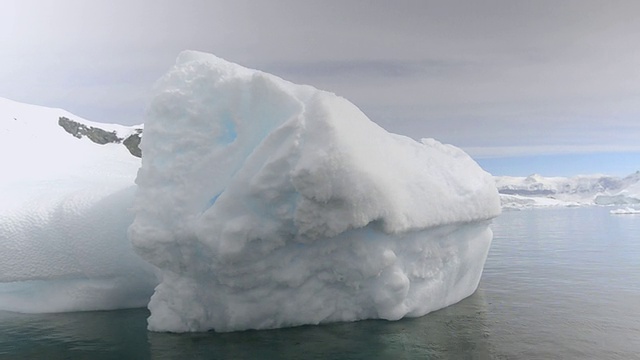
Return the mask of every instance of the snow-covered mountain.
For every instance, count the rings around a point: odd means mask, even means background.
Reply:
[[[613,205],[619,205],[640,204],[640,171],[623,178],[604,175],[594,175],[570,177],[544,177],[536,174],[526,177],[515,177],[503,176],[495,177],[496,184],[501,197],[503,207],[511,208],[555,206]]]
[[[0,310],[35,312],[108,309],[145,305],[156,283],[153,268],[138,257],[132,249],[126,234],[127,226],[132,222],[133,214],[130,210],[135,189],[134,180],[141,161],[122,142],[131,143],[141,128],[90,122],[63,110],[25,104],[0,98],[0,269]]]

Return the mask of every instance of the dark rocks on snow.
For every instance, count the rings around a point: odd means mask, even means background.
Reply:
[[[99,128],[88,126],[64,117],[59,117],[58,124],[68,133],[77,138],[81,138],[85,136],[95,143],[103,145],[110,143],[123,144],[133,156],[141,157],[141,150],[139,146],[141,138],[142,129],[136,129],[136,133],[131,135],[125,139],[118,137],[116,132],[109,132]]]
[[[139,146],[141,141],[141,137],[140,134],[142,133],[142,129],[137,129],[135,134],[133,134],[128,137],[123,141],[123,145],[128,149],[131,154],[137,157],[141,158],[142,154],[142,152]]]

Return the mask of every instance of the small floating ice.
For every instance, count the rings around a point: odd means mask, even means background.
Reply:
[[[629,214],[640,214],[640,209],[636,209],[629,207],[625,207],[627,208],[623,208],[612,210],[609,212],[612,214],[618,215]]]

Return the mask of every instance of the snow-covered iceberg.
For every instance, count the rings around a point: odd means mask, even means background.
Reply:
[[[157,282],[153,267],[137,256],[127,237],[127,229],[133,220],[133,214],[130,209],[135,191],[134,179],[141,160],[130,154],[126,147],[117,142],[138,131],[134,128],[89,122],[65,111],[20,103],[0,98],[0,161],[2,168],[0,181],[0,310],[26,312],[50,312],[110,309],[145,306]],[[99,143],[111,136],[115,143],[97,144],[79,133],[72,135],[62,125],[86,130],[85,134],[97,135]]]
[[[420,316],[456,302],[472,294],[477,287],[492,238],[489,222],[501,211],[494,180],[460,149],[426,138],[420,143],[406,137],[389,133],[369,120],[358,108],[344,98],[307,86],[296,85],[269,74],[248,69],[207,54],[188,51],[180,55],[175,66],[158,82],[145,124],[142,165],[137,175],[136,217],[128,232],[138,254],[162,270],[162,280],[150,301],[150,330],[182,332],[186,331],[259,329],[375,318],[392,319]]]

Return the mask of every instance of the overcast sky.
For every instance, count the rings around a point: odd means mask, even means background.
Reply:
[[[591,0],[511,1],[307,1],[107,0],[2,0],[0,18],[0,97],[46,106],[59,107],[93,121],[133,124],[143,122],[147,95],[155,80],[171,67],[177,54],[185,48],[210,52],[231,61],[274,73],[293,82],[307,83],[344,96],[361,108],[372,120],[391,131],[417,138],[432,137],[461,147],[491,167],[498,155],[527,161],[541,155],[559,155],[609,153],[612,162],[624,158],[627,163],[622,172],[640,164],[640,1]],[[599,171],[597,162],[592,171]]]

